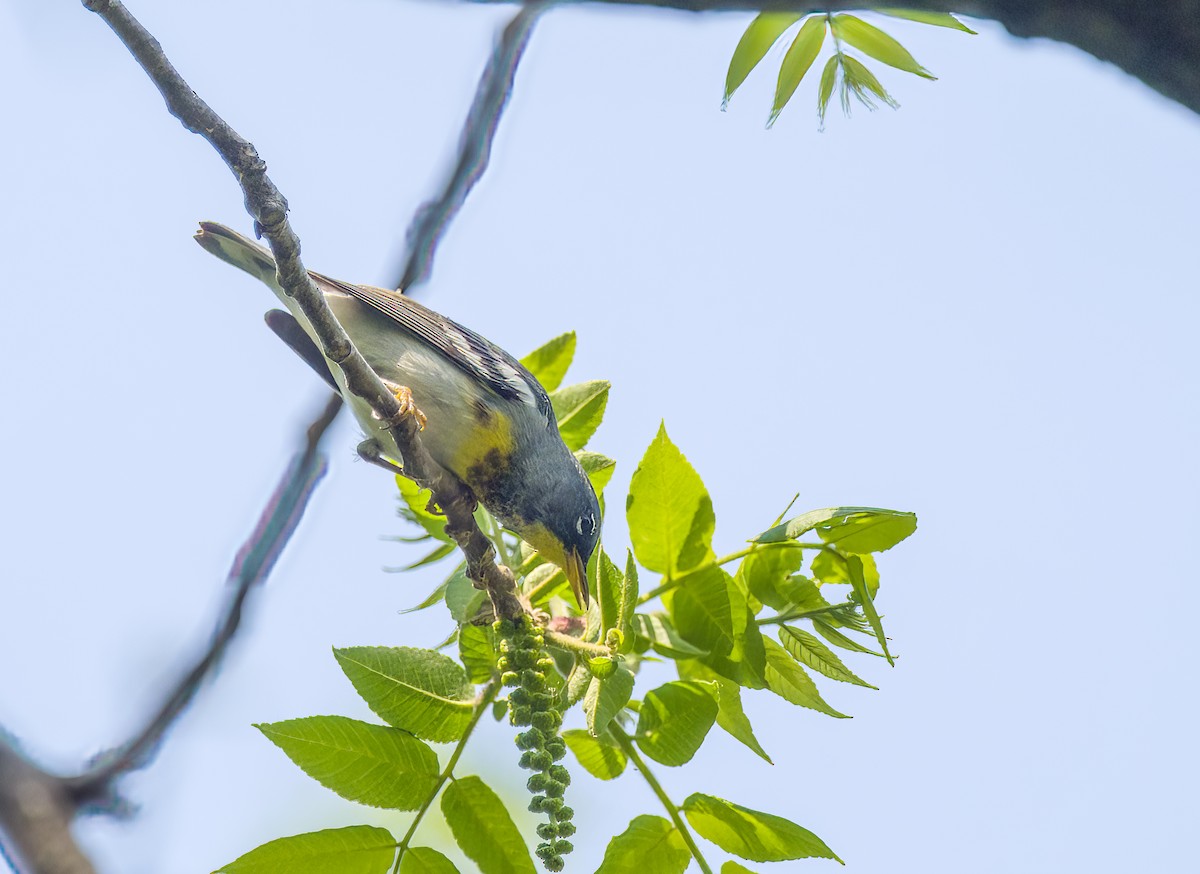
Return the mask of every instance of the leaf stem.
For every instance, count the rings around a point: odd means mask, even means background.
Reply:
[[[666,579],[662,584],[639,597],[638,603],[642,604],[654,599],[684,583],[690,577],[698,573],[742,559],[757,551],[768,549],[786,548],[817,549],[824,551],[837,551],[826,543],[785,540],[763,543],[752,543],[747,547],[705,563],[684,573],[678,577]]]
[[[543,633],[544,642],[548,645],[571,652],[582,654],[590,658],[603,657],[611,658],[614,654],[612,649],[607,646],[584,641],[570,635],[546,629]]]
[[[757,625],[782,624],[795,620],[808,618],[817,615],[838,611],[848,607],[856,607],[861,606],[856,602],[849,601],[801,612],[783,613],[767,618],[754,620]]]
[[[666,810],[703,874],[713,874],[712,869],[702,855],[678,808],[672,801],[643,760],[629,735],[624,732],[614,720],[609,726],[609,730],[627,756],[632,761]]]
[[[453,769],[457,764],[473,731],[499,691],[499,680],[494,678],[485,685],[478,698],[473,714],[452,754],[428,797],[417,812],[408,830],[400,844],[391,874],[398,874],[403,857],[423,818],[435,800],[448,779],[453,779]]]

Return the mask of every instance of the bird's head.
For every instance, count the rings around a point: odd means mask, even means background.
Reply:
[[[572,456],[572,475],[542,491],[540,500],[526,510],[532,511],[517,532],[547,559],[562,568],[570,583],[572,590],[581,609],[586,609],[589,602],[589,590],[586,567],[600,539],[601,515],[599,503],[589,480]]]

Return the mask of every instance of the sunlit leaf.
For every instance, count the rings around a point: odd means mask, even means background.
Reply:
[[[422,601],[413,607],[400,611],[405,614],[416,612],[426,609],[444,600],[449,584],[450,578],[448,578],[441,583]]]
[[[385,874],[395,858],[397,841],[386,829],[367,826],[353,826],[345,828],[330,829],[277,839],[262,845],[219,869],[214,874],[329,874]]]
[[[440,772],[437,756],[428,745],[407,732],[340,716],[316,716],[255,726],[309,776],[348,800],[375,807],[409,811],[418,809],[435,786]]]
[[[677,632],[669,616],[663,613],[635,613],[633,626],[636,634],[647,639],[659,654],[675,659],[703,657],[709,652],[692,645]]]
[[[521,358],[519,362],[529,370],[548,393],[558,389],[572,361],[576,348],[576,333],[572,331],[558,336]]]
[[[614,474],[616,462],[612,459],[599,453],[586,450],[579,450],[574,453],[597,495],[600,495]]]
[[[494,633],[491,626],[479,626],[467,624],[460,627],[458,637],[460,660],[466,670],[468,681],[472,683],[485,683],[496,674],[498,657],[493,639]]]
[[[769,763],[773,762],[755,736],[750,722],[744,711],[741,698],[741,688],[739,684],[720,675],[707,666],[695,660],[682,660],[676,663],[681,679],[714,682],[718,687],[719,707],[716,721],[721,728]]]
[[[460,849],[478,865],[482,874],[535,874],[535,868],[527,846],[512,819],[503,800],[478,777],[468,776],[451,781],[441,798],[441,810]]]
[[[404,476],[397,475],[395,479],[402,501],[399,512],[402,517],[421,526],[431,537],[446,543],[452,543],[452,539],[445,533],[446,516],[433,514],[427,509],[433,494],[428,490],[423,489],[412,480]]]
[[[885,9],[880,8],[871,10],[892,17],[910,20],[930,25],[945,27],[957,30],[974,35],[976,32],[949,13],[933,12],[891,8]]]
[[[722,865],[721,870],[721,874],[756,874],[733,860],[727,860]]]
[[[842,861],[821,839],[811,832],[782,817],[750,809],[713,796],[696,793],[684,800],[682,808],[693,828],[703,837],[726,851],[745,859],[762,862],[782,861],[813,857],[829,858]]]
[[[791,703],[811,709],[836,718],[851,718],[828,705],[820,695],[814,682],[797,662],[789,655],[787,651],[773,640],[765,639],[767,665],[766,672],[767,686],[770,690]]]
[[[719,567],[713,566],[689,575],[685,581],[671,593],[670,606],[675,628],[689,643],[708,652],[702,660],[719,673],[753,689],[764,687],[763,672],[765,661],[760,634],[745,597],[729,575]]]
[[[745,80],[751,71],[763,58],[771,47],[788,28],[803,16],[799,14],[763,12],[759,14],[750,24],[740,39],[731,58],[727,74],[722,108],[724,108],[735,91]]]
[[[799,84],[812,65],[820,51],[826,32],[826,20],[824,16],[815,16],[805,21],[785,56],[779,72],[772,110],[767,124],[770,128],[784,107],[790,100]]]
[[[699,475],[669,438],[663,425],[648,448],[632,478],[626,505],[627,519],[634,552],[642,566],[652,571],[674,576],[715,557],[711,545],[716,523],[711,500]]]
[[[564,387],[551,394],[551,400],[563,441],[571,451],[583,449],[596,431],[602,421],[607,402],[611,383],[605,380],[595,380]]]
[[[659,816],[641,815],[634,818],[626,830],[612,838],[607,847],[603,861],[594,874],[683,874],[691,860],[691,854],[683,838],[670,822]]]
[[[476,588],[473,583],[466,575],[465,564],[458,566],[447,580],[447,589],[444,597],[447,608],[455,621],[460,624],[467,623],[476,616],[487,597],[486,593]]]
[[[875,651],[859,643],[854,639],[842,634],[830,624],[815,617],[812,620],[814,629],[827,641],[848,651],[859,652],[876,656],[882,658],[883,654]]]
[[[406,850],[401,862],[398,874],[459,874],[457,867],[441,853],[431,848],[423,847],[411,847]]]
[[[818,91],[818,112],[821,125],[823,125],[829,102],[835,86],[837,74],[842,56],[841,53],[835,53],[825,64],[820,81]]]
[[[833,17],[832,24],[834,33],[841,39],[869,56],[898,69],[929,79],[935,79],[897,40],[879,28],[852,15],[840,14]]]
[[[874,97],[893,109],[899,105],[868,68],[856,59],[848,55],[842,55],[843,79],[843,92],[842,101],[844,111],[849,112],[848,94],[852,93],[864,106],[871,110],[876,108]]]
[[[858,512],[818,526],[817,533],[823,541],[847,553],[865,554],[887,551],[916,531],[917,519],[915,513],[880,509],[863,509]]]
[[[583,705],[589,730],[594,735],[603,731],[613,719],[628,703],[634,687],[634,674],[622,663],[618,663],[616,671],[604,679],[592,677],[584,697]]]
[[[867,587],[863,574],[863,566],[860,556],[852,555],[847,558],[847,563],[853,589],[867,619],[874,631],[879,642],[884,655],[890,665],[894,665],[894,661],[888,649],[886,637],[882,626],[881,619],[874,605],[872,597]]]
[[[451,742],[459,739],[470,720],[474,707],[474,694],[463,668],[452,659],[437,652],[406,647],[355,647],[333,650],[338,662],[361,696],[373,711],[392,726],[403,729],[421,738],[437,742]]]
[[[601,780],[610,780],[622,775],[627,764],[627,757],[619,745],[606,733],[596,736],[591,735],[588,731],[574,729],[562,732],[562,737],[581,765],[591,774]]]
[[[650,758],[668,766],[680,766],[690,761],[705,739],[718,714],[717,688],[713,683],[693,681],[672,681],[648,692],[643,699],[635,739],[640,749]]]
[[[789,602],[786,593],[790,576],[800,569],[804,556],[804,550],[790,545],[780,547],[756,549],[741,562],[736,576],[751,594],[765,605],[778,609],[782,608]]]
[[[798,628],[785,626],[780,629],[780,641],[789,654],[805,665],[832,679],[873,689],[877,688],[858,677],[833,652],[814,636]]]

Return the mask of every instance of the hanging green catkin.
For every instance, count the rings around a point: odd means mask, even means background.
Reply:
[[[575,833],[572,808],[565,805],[563,797],[571,778],[566,768],[558,762],[565,757],[566,746],[559,733],[563,715],[557,708],[555,695],[548,691],[545,671],[554,670],[554,662],[545,651],[542,630],[527,615],[518,620],[498,620],[493,627],[500,639],[498,667],[503,685],[512,689],[509,695],[510,720],[513,725],[529,727],[516,736],[516,744],[522,752],[519,763],[521,767],[535,772],[526,783],[533,796],[528,809],[546,814],[548,821],[537,826],[537,834],[542,840],[536,852],[548,872],[563,871],[563,856],[573,851],[573,844],[567,839]]]

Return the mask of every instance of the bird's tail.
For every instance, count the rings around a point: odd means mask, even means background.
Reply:
[[[267,249],[244,236],[221,224],[212,222],[202,221],[194,238],[204,249],[226,262],[243,270],[266,284],[278,293],[280,288],[276,275],[276,264],[271,254]]]

